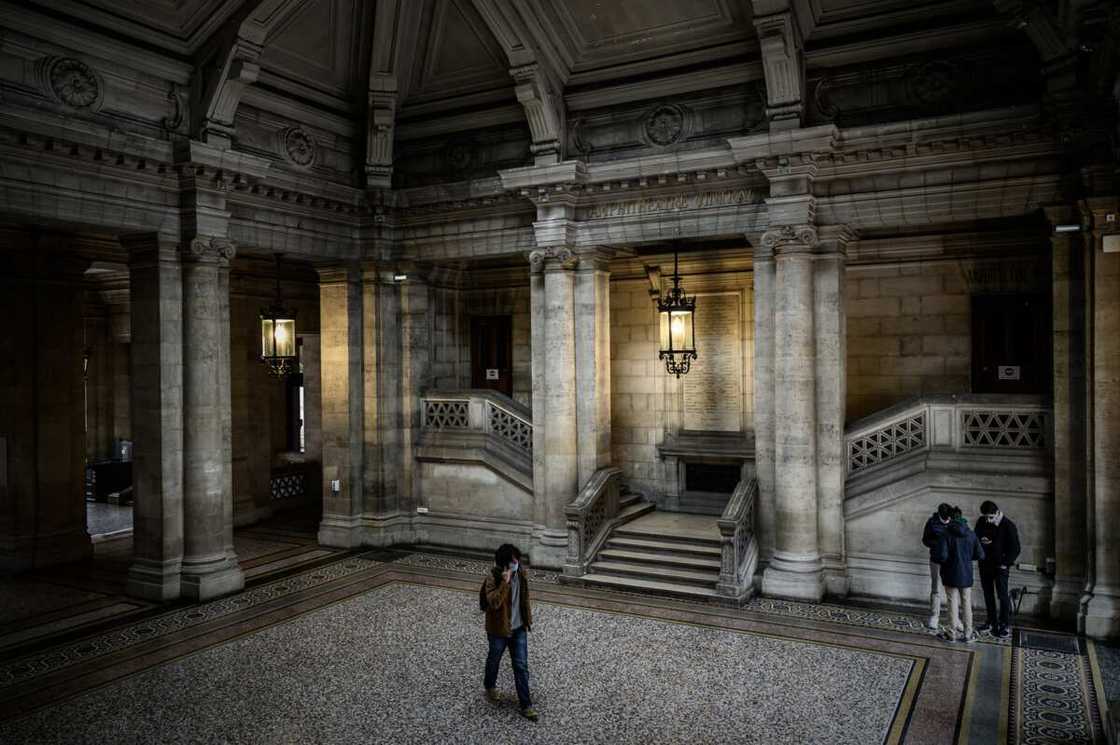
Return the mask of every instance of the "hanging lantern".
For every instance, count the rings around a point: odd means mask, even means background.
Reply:
[[[276,286],[274,303],[260,310],[262,348],[260,359],[267,367],[270,374],[277,377],[283,377],[298,372],[298,361],[295,324],[295,311],[287,308],[283,304],[280,286],[280,268],[279,264],[280,254],[275,255],[276,261]]]
[[[691,360],[696,359],[694,314],[696,301],[694,297],[688,298],[681,287],[678,266],[678,255],[674,251],[674,262],[673,285],[664,296],[658,299],[658,308],[660,316],[660,345],[659,358],[665,361],[667,372],[678,377],[690,371]]]

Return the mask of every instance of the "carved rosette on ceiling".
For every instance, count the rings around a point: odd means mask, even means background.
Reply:
[[[925,63],[913,69],[908,78],[909,92],[913,100],[922,105],[928,106],[948,103],[959,95],[959,80],[961,74],[957,67],[946,61],[938,60]]]
[[[642,126],[642,134],[649,144],[661,147],[665,147],[675,144],[685,136],[688,122],[687,111],[679,105],[667,104],[662,104],[651,109],[644,118]]]
[[[104,97],[105,87],[99,76],[90,66],[78,59],[70,57],[46,57],[40,64],[40,73],[43,87],[46,93],[59,103],[74,109],[95,112],[100,110]]]
[[[293,126],[281,130],[277,136],[277,148],[279,153],[284,160],[297,168],[308,169],[314,165],[318,156],[318,148],[315,139],[307,130],[300,126]]]

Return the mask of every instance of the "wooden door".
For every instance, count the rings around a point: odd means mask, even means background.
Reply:
[[[1016,294],[978,295],[972,297],[972,393],[1043,394],[1049,393],[1050,374],[1049,305],[1045,297],[1036,295]]]
[[[512,397],[512,316],[503,316],[472,316],[471,321],[471,387],[477,389],[493,389]]]

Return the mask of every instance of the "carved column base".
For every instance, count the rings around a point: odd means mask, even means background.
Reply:
[[[824,572],[819,556],[799,556],[781,552],[777,552],[763,573],[762,594],[771,597],[816,602],[820,602],[824,597],[826,588]]]
[[[218,559],[201,563],[184,561],[181,574],[181,596],[194,601],[203,601],[241,590],[244,586],[244,576],[239,565],[224,555]]]
[[[1101,639],[1110,639],[1120,637],[1120,587],[1103,586],[1099,585],[1094,588],[1092,596],[1085,607],[1084,614],[1078,625],[1086,636]]]
[[[562,569],[567,559],[568,549],[568,535],[566,529],[558,529],[546,528],[534,537],[534,542],[530,550],[531,562],[534,568]]]
[[[141,599],[158,602],[165,602],[179,598],[181,594],[181,582],[180,578],[181,562],[177,559],[164,562],[137,558],[130,567],[127,582],[127,594]]]

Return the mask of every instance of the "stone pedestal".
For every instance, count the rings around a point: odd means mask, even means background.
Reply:
[[[323,478],[323,514],[318,536],[319,544],[348,549],[361,544],[359,520],[362,508],[363,478],[363,326],[361,273],[358,266],[320,268],[321,421]]]
[[[133,486],[134,559],[128,577],[128,594],[161,602],[179,597],[183,539],[183,410],[182,279],[178,247],[154,234],[125,235],[121,241],[129,254],[132,321],[130,412],[134,439]]]
[[[775,427],[775,508],[776,525],[775,550],[763,577],[763,592],[769,595],[815,601],[823,597],[825,589],[818,539],[817,461],[816,438],[814,304],[812,244],[815,240],[815,231],[807,231],[788,239],[763,238],[776,251],[774,333],[774,419],[782,424]]]
[[[227,240],[195,238],[183,253],[183,493],[184,545],[181,578],[182,595],[194,600],[204,600],[241,589],[244,579],[227,533],[227,525],[232,525],[232,495],[230,487],[230,471],[227,467],[229,407],[228,375],[221,368],[229,363],[228,298],[222,299],[221,265],[232,259],[233,247]]]

